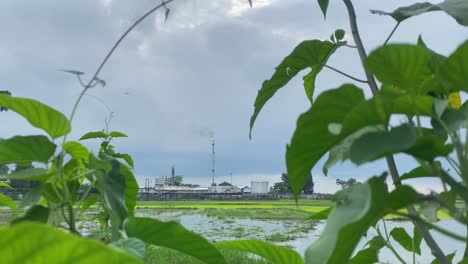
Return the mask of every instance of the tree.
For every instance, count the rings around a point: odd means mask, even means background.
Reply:
[[[284,194],[293,194],[289,180],[288,174],[286,173],[282,173],[281,178],[282,182],[278,182],[273,185],[272,190],[273,193]],[[314,190],[314,184],[312,174],[308,174],[310,175],[307,178],[306,183],[304,186],[302,190],[304,194],[313,194]]]
[[[11,180],[11,182],[10,186],[13,188],[21,189],[22,188],[33,188],[37,183],[36,181],[22,180]],[[35,167],[31,164],[25,165],[18,164],[15,164],[15,169],[10,172],[15,173],[22,171],[23,170],[34,168]]]
[[[351,179],[345,180],[337,179],[336,182],[337,185],[341,185],[341,188],[344,189],[351,186],[356,184],[360,184],[360,182],[359,182],[353,178],[349,178]]]
[[[170,177],[166,179],[166,185],[177,186],[181,186],[183,185],[182,181],[183,183],[183,177],[181,176],[172,176],[174,177]]]
[[[228,182],[225,181],[219,184],[217,185],[220,186],[232,186],[232,184]]]

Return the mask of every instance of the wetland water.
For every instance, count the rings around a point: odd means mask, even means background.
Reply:
[[[258,219],[228,218],[210,217],[198,210],[160,210],[142,209],[144,210],[137,210],[137,216],[150,217],[165,221],[169,221],[174,220],[179,222],[188,229],[203,235],[210,241],[218,241],[234,239],[247,239],[251,238],[265,240],[269,240],[274,243],[290,247],[301,253],[303,255],[308,245],[317,239],[325,227],[326,221],[320,221],[312,224],[307,220],[280,220]],[[464,244],[443,235],[435,231],[431,231],[435,238],[446,254],[456,252],[455,261],[460,260],[464,250]],[[467,234],[464,226],[453,220],[442,220],[437,223],[440,227],[448,229],[458,234]],[[411,222],[407,221],[398,221],[386,220],[386,225],[389,233],[394,227],[403,227],[412,237],[413,231],[413,226]],[[416,255],[416,263],[426,264],[431,263],[434,258],[430,253],[429,248],[422,241],[421,248],[422,252],[421,256]],[[396,259],[388,249],[385,248],[380,251],[380,261],[384,263],[395,263]],[[408,263],[412,263],[412,254],[401,247],[395,242],[391,240],[392,244],[398,252]],[[358,246],[358,251],[366,244],[367,240],[376,235],[376,231],[372,229],[368,231],[367,237],[362,240]],[[382,222],[378,224],[384,234]],[[278,234],[282,234],[278,239]]]

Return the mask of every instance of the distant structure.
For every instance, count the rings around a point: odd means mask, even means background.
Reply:
[[[212,148],[212,182],[211,186],[216,186],[215,181],[215,137],[213,136],[210,137]]]
[[[251,184],[251,193],[254,194],[264,194],[268,193],[269,189],[269,182],[265,181],[260,182],[256,182],[252,181]]]

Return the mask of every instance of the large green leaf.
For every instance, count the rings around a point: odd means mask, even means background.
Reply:
[[[437,177],[436,172],[435,174],[433,170],[431,167],[422,165],[418,167],[417,167],[410,171],[401,175],[399,180],[404,180],[417,178],[428,177]],[[434,164],[438,169],[439,171],[441,168],[441,163],[437,160]]]
[[[109,137],[110,136],[114,138],[123,137],[128,137],[127,135],[121,132],[117,131],[113,131],[109,133]]]
[[[451,151],[453,146],[445,145],[446,137],[433,134],[432,131],[424,129],[419,131],[419,132],[424,132],[419,136],[417,130],[405,124],[388,131],[372,132],[366,134],[355,140],[350,149],[350,156],[352,161],[357,164],[361,164],[367,162],[395,153],[404,152],[420,159],[431,161],[438,156],[447,156]]]
[[[11,198],[1,193],[0,194],[0,205],[6,206],[13,210],[17,209],[16,208],[16,202]]]
[[[374,177],[362,184],[355,185],[335,194],[336,205],[330,214],[328,218],[326,226],[319,238],[306,250],[306,263],[322,264],[323,263],[335,263],[333,264],[347,263],[360,240],[366,233],[369,227],[373,225],[386,214],[389,212],[397,210],[406,205],[416,202],[418,197],[415,191],[406,186],[399,186],[393,192],[389,194],[385,183],[385,176]]]
[[[29,208],[23,216],[16,218],[10,222],[13,224],[16,224],[27,221],[31,221],[43,223],[47,223],[50,213],[50,208],[42,206],[43,205],[33,205],[33,206]]]
[[[379,127],[369,126],[371,127],[366,127],[355,132],[349,136],[344,139],[338,144],[329,151],[329,156],[322,169],[324,174],[327,175],[328,173],[328,169],[339,162],[341,162],[350,159],[350,151],[351,147],[355,140],[356,140],[363,135],[370,132],[374,132],[378,131],[383,130],[383,127]]]
[[[346,84],[339,88],[326,91],[319,96],[308,112],[301,115],[298,120],[297,127],[290,144],[287,148],[286,153],[286,160],[289,178],[294,194],[298,195],[302,189],[307,177],[315,163],[328,151],[343,138],[328,132],[329,124],[336,123],[341,124],[345,116],[358,104],[364,101],[364,96],[362,90],[350,84]]]
[[[359,164],[377,159],[387,155],[403,151],[410,148],[414,144],[415,140],[414,132],[407,124],[399,127],[394,128],[390,131],[381,131],[368,133],[362,136],[353,143],[350,150],[350,155],[351,159],[354,163]]]
[[[386,242],[381,236],[375,236],[367,243],[368,247],[358,252],[348,263],[349,264],[366,264],[375,263],[379,261],[378,256],[379,250],[385,246]]]
[[[452,54],[440,65],[439,70],[436,75],[441,82],[447,89],[460,90],[468,92],[468,40],[458,47],[456,51]],[[468,1],[464,1],[467,5],[468,5]]]
[[[206,263],[219,264],[226,263],[223,257],[213,245],[211,244],[203,237],[185,229],[180,223],[174,221],[166,222],[162,222],[156,219],[148,218],[129,217],[125,223],[125,230],[128,237],[135,237],[140,239],[147,243],[154,245],[168,248],[185,253],[198,259]]]
[[[443,11],[454,18],[460,25],[468,26],[468,2],[465,0],[447,0],[439,4],[434,4],[426,2],[422,3],[418,3],[405,7],[401,7],[390,13],[388,12],[377,10],[371,10],[372,13],[377,14],[384,15],[388,15],[394,18],[397,22],[401,22],[411,17],[433,11]]]
[[[75,141],[69,141],[64,144],[64,148],[65,152],[69,154],[73,159],[80,160],[86,162],[87,162],[90,154],[87,148],[80,143]]]
[[[0,139],[0,164],[5,164],[14,163],[23,165],[28,164],[32,162],[38,162],[47,163],[54,153],[57,146],[52,142],[45,136],[37,135],[39,136],[16,136],[9,139]]]
[[[393,239],[399,243],[403,248],[411,252],[415,252],[416,254],[421,255],[421,251],[420,246],[417,241],[413,241],[413,237],[409,236],[405,229],[401,227],[396,227],[391,230],[390,235]],[[414,244],[414,249],[413,246],[413,242]],[[420,240],[419,243],[421,242]]]
[[[5,107],[21,115],[27,119],[32,126],[42,129],[50,135],[54,139],[65,135],[69,133],[71,129],[68,119],[60,112],[42,103],[35,100],[23,98],[14,97],[0,93],[0,106]]]
[[[116,158],[118,158],[122,159],[132,168],[134,168],[134,162],[132,158],[129,154],[116,153],[115,152],[112,156]]]
[[[128,212],[128,216],[133,216],[134,212],[134,209],[136,205],[139,188],[138,182],[137,181],[134,175],[130,169],[125,165],[121,163],[120,166],[121,171],[125,176],[125,202]]]
[[[304,79],[306,94],[311,101],[315,85],[315,78],[318,73],[331,55],[339,46],[328,41],[312,40],[302,42],[293,50],[291,54],[287,56],[275,70],[274,74],[270,79],[263,82],[262,87],[259,91],[254,104],[254,112],[252,115],[250,122],[250,129],[251,131],[258,115],[265,104],[278,90],[284,86],[301,71],[307,68],[312,68],[311,72]]]
[[[115,242],[112,242],[110,245],[125,251],[129,254],[141,259],[143,259],[146,255],[146,243],[141,240],[137,238],[127,238],[125,239],[121,239]]]
[[[0,175],[0,179],[5,179],[24,180],[34,180],[45,181],[51,177],[52,175],[49,171],[49,170],[42,168],[28,168],[28,169],[17,171],[11,172],[10,174],[6,174]]]
[[[100,242],[84,239],[47,225],[28,222],[0,229],[0,252],[2,263],[46,264],[53,264],[72,263],[76,264],[101,263],[143,263],[143,262],[127,254],[114,250],[110,247]]]
[[[295,251],[289,248],[279,246],[262,241],[258,240],[237,240],[233,241],[226,241],[215,243],[219,247],[223,247],[237,250],[244,251],[255,254],[264,258],[270,261],[275,264],[281,264],[285,263],[292,264],[303,264],[304,262],[301,256]]]
[[[118,229],[122,226],[123,222],[128,216],[128,209],[126,206],[126,178],[120,167],[120,163],[116,160],[109,160],[109,162],[112,166],[112,168],[106,176],[104,180],[103,187],[104,200],[106,207],[110,210],[108,210],[111,215],[111,221],[112,225],[113,237],[117,235]]]
[[[417,92],[424,82],[432,77],[432,72],[430,67],[431,53],[425,48],[417,45],[399,44],[393,44],[389,45],[386,45],[377,49],[371,53],[365,63],[366,68],[370,70],[383,84],[390,84],[409,91],[415,91]]]
[[[98,131],[94,132],[89,132],[84,135],[78,140],[82,141],[81,140],[91,139],[100,138],[104,139],[108,137],[108,135],[102,131]]]

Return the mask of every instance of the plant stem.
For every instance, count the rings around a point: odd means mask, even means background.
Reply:
[[[87,90],[93,87],[93,83],[113,53],[127,35],[141,22],[147,17],[154,12],[162,7],[167,8],[165,5],[175,0],[163,0],[160,4],[156,6],[147,12],[142,16],[127,29],[116,42],[112,47],[103,60],[92,77],[89,81],[84,87],[74,104],[69,120],[70,124],[71,124],[74,118],[77,109],[84,95],[86,94]],[[68,204],[70,226],[69,230],[76,233],[74,217],[73,204],[71,203],[70,194],[68,187],[64,178],[63,177],[63,159],[65,155],[65,151],[63,147],[59,155],[58,174],[58,179],[62,184],[64,192],[65,199]],[[62,147],[66,142],[68,135],[64,135],[62,143]]]
[[[346,5],[350,21],[351,29],[355,44],[356,44],[363,68],[364,68],[370,89],[374,95],[378,92],[378,87],[374,77],[372,73],[365,68],[365,63],[367,56],[363,43],[360,36],[359,31],[357,24],[356,14],[351,0],[343,0],[344,4]],[[416,221],[412,221],[416,227],[421,233],[428,246],[431,250],[432,254],[438,259],[441,264],[449,264],[450,260],[444,254],[432,236],[424,225]],[[401,185],[401,181],[399,180],[399,176],[395,162],[393,157],[394,156],[390,155],[386,157],[386,161],[394,184],[397,186]],[[408,211],[412,214],[416,214],[416,209],[412,205],[408,207]]]
[[[368,81],[360,79],[357,78],[352,76],[337,69],[328,65],[325,65],[323,66],[334,71],[340,74],[349,78],[358,82],[364,83],[368,83]]]
[[[388,43],[391,38],[399,26],[400,24],[400,22],[398,22],[393,29],[385,41],[383,45],[384,46]]]
[[[385,220],[383,220],[384,229],[386,237],[386,238],[383,237],[379,229],[377,229],[377,232],[380,237],[386,241],[385,246],[391,250],[391,251],[397,258],[401,263],[406,264],[406,263],[404,260],[398,253],[391,244],[390,241],[390,239],[387,230],[385,222]]]
[[[352,3],[351,0],[343,0],[347,8],[349,16],[351,29],[354,40],[363,66],[365,61],[367,59],[367,55],[362,41],[359,32],[357,24],[356,14]],[[377,93],[378,91],[378,87],[374,77],[373,74],[364,67],[363,67],[368,81],[368,84],[373,94]]]

